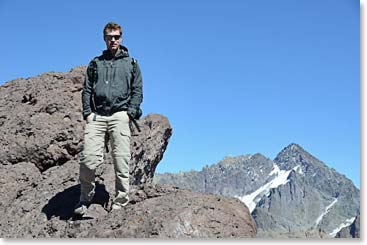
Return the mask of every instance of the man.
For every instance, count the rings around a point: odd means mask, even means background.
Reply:
[[[111,22],[104,27],[103,32],[107,50],[103,51],[102,55],[93,59],[88,66],[82,94],[83,110],[83,116],[86,122],[84,137],[84,148],[82,152],[80,166],[80,175],[81,191],[80,200],[74,210],[75,214],[82,215],[86,212],[88,207],[91,203],[95,192],[95,169],[103,163],[103,152],[105,141],[106,132],[111,140],[112,150],[112,156],[115,172],[115,197],[112,203],[112,209],[121,209],[121,207],[127,205],[129,201],[129,164],[131,156],[130,153],[130,129],[129,124],[131,120],[139,119],[141,115],[140,105],[143,97],[142,92],[142,78],[139,66],[133,58],[129,57],[128,49],[121,45],[122,39],[122,29],[117,23]]]

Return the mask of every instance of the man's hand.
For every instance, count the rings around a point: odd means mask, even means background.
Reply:
[[[90,113],[86,115],[83,115],[83,118],[86,122],[87,119],[92,113]]]

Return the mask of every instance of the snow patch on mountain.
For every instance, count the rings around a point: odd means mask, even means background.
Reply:
[[[302,168],[298,165],[292,169],[287,171],[285,170],[280,170],[278,166],[274,165],[272,170],[269,174],[269,176],[275,175],[276,177],[250,194],[242,196],[243,197],[238,196],[234,196],[246,204],[250,211],[250,213],[252,213],[256,206],[263,196],[267,195],[268,197],[270,194],[270,190],[276,188],[289,182],[288,177],[291,171],[296,171],[296,173],[299,168]],[[302,169],[301,172],[303,175],[302,171]],[[298,173],[300,173],[299,170]]]
[[[336,198],[331,204],[326,207],[324,212],[322,212],[322,214],[317,218],[316,223],[315,221],[316,226],[320,223],[322,219],[329,211],[333,205],[336,205],[334,204],[338,201],[337,200]]]
[[[279,174],[281,171],[278,166],[279,165],[273,165],[273,167],[272,171],[267,175],[271,176],[275,174]]]
[[[342,229],[351,225],[354,221],[356,217],[351,217],[353,218],[348,219],[341,224],[340,225],[340,226],[335,229],[330,233],[328,234],[331,235],[332,237],[336,237],[334,236]]]

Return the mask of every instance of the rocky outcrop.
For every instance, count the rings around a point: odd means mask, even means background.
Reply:
[[[209,194],[205,195],[195,192],[182,190],[168,186],[160,186],[148,184],[131,187],[131,203],[119,211],[108,211],[110,195],[103,182],[98,181],[96,189],[96,195],[92,204],[83,218],[75,217],[72,210],[79,198],[80,189],[77,181],[72,181],[78,177],[73,170],[76,162],[70,161],[62,166],[52,168],[41,174],[35,170],[33,165],[21,163],[16,165],[8,173],[18,173],[20,177],[13,176],[12,186],[16,186],[16,180],[22,184],[15,188],[16,192],[1,204],[0,237],[35,238],[47,237],[58,238],[74,237],[79,238],[146,238],[150,237],[165,238],[207,238],[254,237],[256,233],[255,224],[246,206],[238,200]],[[1,192],[5,191],[10,185],[1,186]]]
[[[52,167],[62,165],[66,162],[77,158],[82,148],[83,138],[83,129],[85,125],[81,112],[81,91],[84,78],[85,68],[79,67],[67,73],[46,73],[39,76],[26,79],[19,79],[11,81],[2,86],[0,90],[0,103],[5,106],[0,107],[0,133],[1,137],[0,146],[0,161],[1,165],[15,164],[22,162],[28,162],[34,164],[41,173]],[[130,170],[132,184],[151,182],[156,166],[162,158],[172,132],[168,119],[160,115],[151,114],[138,121],[141,129],[140,134],[132,125],[132,141],[131,145],[132,155]],[[108,163],[111,160],[107,158]]]
[[[133,127],[131,143],[132,159],[130,165],[131,203],[119,212],[109,212],[114,190],[114,173],[110,155],[105,153],[105,163],[97,170],[96,177],[97,182],[95,198],[85,217],[81,218],[73,216],[73,208],[79,199],[80,189],[78,178],[79,170],[79,156],[82,148],[84,123],[81,113],[81,91],[86,67],[78,67],[66,73],[46,73],[36,77],[13,80],[0,87],[0,101],[3,105],[0,109],[0,201],[0,237],[129,237],[158,237],[162,238],[187,237],[254,237],[256,233],[255,224],[246,206],[235,199],[183,190],[171,187],[151,184],[156,166],[162,158],[172,132],[168,119],[158,114],[150,114],[138,121],[142,132]]]
[[[214,195],[205,195],[185,190],[181,190],[170,187],[140,186],[140,188],[132,192],[132,202],[135,204],[124,208],[123,212],[114,212],[109,213],[104,217],[98,214],[98,210],[92,210],[89,212],[92,217],[97,213],[98,218],[94,221],[90,222],[85,222],[81,228],[78,224],[72,223],[73,227],[77,226],[77,229],[73,229],[73,233],[65,232],[71,237],[100,237],[104,238],[113,237],[128,237],[147,238],[152,237],[163,238],[237,238],[254,237],[256,232],[255,223],[253,222],[245,205],[235,199],[229,199]],[[111,222],[104,222],[108,220]]]
[[[206,166],[200,171],[181,172],[177,174],[168,173],[155,175],[154,182],[158,183],[171,184],[176,186],[206,193],[211,193],[240,198],[248,206],[257,225],[257,237],[294,237],[307,238],[311,237],[322,238],[330,238],[334,237],[339,228],[350,222],[351,218],[355,217],[359,209],[360,196],[359,191],[351,181],[310,154],[297,144],[290,144],[281,151],[273,161],[259,154],[238,156],[239,157],[227,157],[218,163],[211,166]]]
[[[338,238],[360,238],[360,213],[358,213],[358,214],[354,219],[353,223],[348,226],[344,227],[337,233],[335,237]]]

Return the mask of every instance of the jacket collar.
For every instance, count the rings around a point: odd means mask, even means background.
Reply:
[[[115,57],[116,58],[130,57],[129,56],[128,49],[124,46],[120,45],[120,48]],[[108,49],[103,51],[103,56],[109,59],[113,58],[111,53]]]

